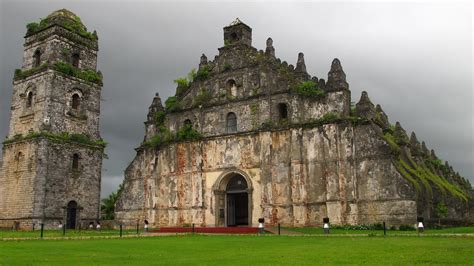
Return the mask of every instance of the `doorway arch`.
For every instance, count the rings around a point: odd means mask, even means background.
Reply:
[[[213,188],[215,197],[216,209],[216,226],[224,226],[228,227],[241,226],[252,226],[252,184],[250,179],[244,172],[237,170],[233,170],[224,173],[218,178]]]
[[[76,225],[77,212],[78,206],[76,201],[71,201],[67,204],[66,215],[66,228],[69,229],[75,229]]]
[[[244,177],[240,175],[235,175],[230,178],[226,187],[226,203],[227,217],[226,222],[227,226],[249,226],[248,215],[248,200],[247,183]]]

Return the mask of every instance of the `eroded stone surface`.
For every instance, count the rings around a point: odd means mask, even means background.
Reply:
[[[31,229],[34,223],[38,229],[41,222],[48,228],[57,228],[60,221],[64,223],[67,219],[67,203],[76,202],[77,206],[74,219],[76,227],[99,219],[101,171],[103,151],[103,147],[99,145],[90,145],[79,142],[50,138],[64,133],[73,134],[80,134],[93,141],[100,141],[99,123],[101,86],[57,71],[49,67],[34,74],[14,81],[11,108],[10,130],[3,148],[3,165],[0,171],[0,227]],[[22,71],[27,71],[41,64],[53,64],[59,61],[73,64],[72,55],[78,54],[77,68],[81,70],[96,70],[97,56],[97,43],[84,38],[57,25],[53,26],[25,37]],[[78,95],[79,103],[77,107],[73,107],[72,95]],[[78,159],[77,167],[72,166],[74,154]],[[35,53],[39,53],[39,57],[35,59]]]
[[[137,149],[137,155],[125,172],[124,189],[116,204],[116,220],[127,225],[134,225],[137,220],[147,220],[154,226],[183,226],[193,224],[200,226],[228,226],[232,208],[228,200],[233,197],[226,187],[234,175],[243,176],[247,183],[248,207],[248,224],[256,227],[258,218],[264,217],[267,223],[289,226],[306,226],[321,225],[323,217],[329,217],[332,224],[370,224],[384,221],[390,225],[415,224],[417,215],[432,217],[433,208],[442,196],[435,191],[435,200],[424,201],[423,196],[394,166],[403,147],[395,151],[383,137],[385,132],[391,129],[387,117],[379,105],[375,108],[365,92],[356,107],[355,114],[351,114],[350,105],[351,95],[340,60],[335,59],[328,74],[328,82],[309,75],[306,71],[303,54],[299,53],[296,68],[276,58],[272,38],[267,40],[265,53],[251,47],[251,29],[239,22],[224,29],[225,47],[219,48],[219,55],[211,62],[203,55],[200,59],[199,69],[208,68],[209,74],[205,78],[194,80],[188,89],[178,88],[177,99],[181,106],[176,110],[164,110],[160,99],[155,97],[147,118],[145,142],[163,134],[158,127],[167,128],[173,135],[189,121],[202,136],[200,140],[163,143],[157,147],[143,146]],[[309,96],[296,92],[297,85],[310,80],[325,93],[323,97]],[[458,218],[466,217],[467,205],[449,196],[451,216]],[[228,132],[227,121],[230,112],[237,116],[237,132]],[[410,144],[405,132],[398,123],[394,133],[406,138],[400,145]],[[163,124],[157,125],[154,116],[160,111],[166,114]],[[203,102],[202,97],[206,92],[209,96]]]

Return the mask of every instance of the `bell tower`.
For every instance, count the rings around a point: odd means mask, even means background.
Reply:
[[[245,24],[238,18],[236,18],[236,20],[226,27],[224,27],[224,43],[227,47],[227,45],[242,44],[247,46],[251,46],[252,40],[252,30],[249,26]]]
[[[44,223],[46,227],[56,227],[59,222],[65,223],[67,227],[72,228],[99,219],[101,174],[102,159],[105,145],[100,136],[99,130],[100,98],[102,86],[102,75],[97,69],[98,38],[96,32],[90,33],[77,15],[63,8],[54,12],[38,23],[34,22],[27,24],[22,67],[14,72],[9,134],[3,144],[3,168],[0,174],[0,227],[11,227],[30,228],[35,224]]]

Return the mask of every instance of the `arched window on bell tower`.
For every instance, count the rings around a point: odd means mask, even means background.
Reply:
[[[29,91],[27,95],[26,106],[27,108],[31,108],[33,103],[33,94],[30,90],[30,93]]]
[[[282,120],[288,119],[288,107],[286,103],[279,103],[278,106],[278,111],[279,117],[277,118],[281,121]]]
[[[236,97],[237,95],[237,86],[235,80],[231,79],[229,80],[228,80],[226,84],[227,84],[227,91],[228,95],[233,96],[231,97]]]
[[[79,168],[79,156],[76,152],[74,155],[73,153],[72,162],[72,169],[74,170],[78,170]]]
[[[183,124],[183,126],[188,127],[192,127],[192,123],[190,119],[186,119]]]
[[[235,114],[236,113],[231,112],[227,114],[226,125],[226,129],[227,133],[233,133],[237,132],[237,118]]]
[[[80,57],[79,53],[74,53],[72,56],[72,65],[77,68],[79,67]]]
[[[38,50],[36,50],[33,57],[33,67],[37,67],[40,66],[41,60],[41,52]]]
[[[80,106],[80,96],[76,93],[74,94],[73,95],[71,101],[71,108],[75,110],[78,110]]]

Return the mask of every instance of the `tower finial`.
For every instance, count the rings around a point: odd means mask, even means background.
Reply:
[[[301,51],[298,55],[298,57],[295,71],[298,72],[302,73],[306,73],[306,67],[304,57],[304,55]]]
[[[327,89],[331,91],[348,90],[349,87],[347,82],[346,81],[346,76],[343,70],[340,62],[339,59],[335,58],[331,64],[331,68],[328,74]]]
[[[269,37],[266,42],[266,48],[265,53],[270,56],[275,57],[275,50],[273,46],[273,42],[272,38]]]
[[[200,69],[204,66],[208,64],[208,60],[206,55],[203,53],[200,58],[200,60],[199,69]]]
[[[360,116],[361,117],[369,119],[373,119],[376,117],[375,108],[373,104],[370,100],[366,91],[362,91],[361,97],[359,101],[356,105],[356,114]]]

